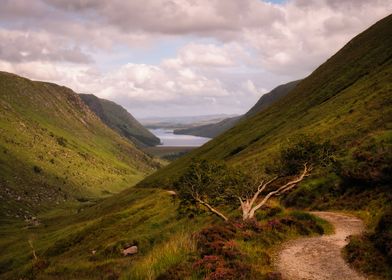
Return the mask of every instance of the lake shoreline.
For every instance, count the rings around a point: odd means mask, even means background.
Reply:
[[[193,147],[195,148],[203,145],[209,141],[211,140],[211,138],[201,137],[190,135],[188,135],[174,134],[174,129],[162,128],[159,128],[155,129],[149,129],[150,133],[151,132],[161,140],[161,145],[154,146],[157,147]]]

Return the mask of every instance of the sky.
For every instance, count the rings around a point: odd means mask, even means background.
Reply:
[[[90,93],[116,102],[124,107],[137,118],[245,113],[266,92],[281,84],[305,77],[359,33],[392,12],[392,1],[384,0],[149,0],[0,0],[0,70],[14,73],[31,79],[52,82],[69,87],[79,93]]]

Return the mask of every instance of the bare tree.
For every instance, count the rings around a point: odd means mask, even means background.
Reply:
[[[309,175],[313,168],[317,166],[328,166],[333,160],[334,146],[328,142],[318,142],[306,136],[298,136],[294,143],[282,149],[274,162],[274,160],[262,170],[263,166],[255,164],[244,169],[226,165],[223,161],[192,160],[192,164],[184,173],[178,181],[176,187],[181,203],[186,207],[196,209],[201,205],[219,217],[226,221],[228,220],[227,216],[217,209],[222,205],[233,209],[239,200],[243,220],[253,219],[257,211],[266,204],[268,200],[272,197],[281,195],[290,191],[294,188]],[[262,180],[261,176],[266,176],[263,174],[278,174],[278,176],[268,180]]]
[[[253,189],[252,195],[249,195],[249,190],[243,189],[242,194],[236,196],[240,202],[242,213],[243,220],[251,219],[254,218],[256,211],[260,209],[271,197],[280,195],[291,190],[297,186],[305,177],[309,176],[311,169],[305,162],[303,170],[300,174],[293,179],[281,186],[277,187],[272,191],[268,192],[259,202],[259,196],[273,183],[280,177],[276,177],[266,182],[262,181],[257,185]]]
[[[227,205],[229,206],[233,204],[233,199],[239,200],[241,207],[243,220],[254,218],[256,211],[260,209],[271,197],[280,195],[289,191],[296,187],[302,180],[310,174],[311,169],[308,164],[304,164],[302,172],[281,186],[277,186],[260,200],[260,195],[265,191],[280,177],[276,177],[268,181],[260,181],[259,174],[256,170],[252,171],[253,176],[248,175],[238,170],[231,169],[224,165],[205,161],[201,163],[195,163],[184,176],[180,180],[179,194],[181,200],[189,205],[201,205],[207,208],[211,212],[227,222],[228,217],[217,208],[221,205]],[[258,183],[254,184],[257,179]]]

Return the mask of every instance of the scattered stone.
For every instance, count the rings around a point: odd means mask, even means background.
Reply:
[[[178,194],[174,191],[170,190],[168,191],[167,192],[167,193],[173,196],[176,196]]]
[[[136,254],[138,251],[138,247],[136,246],[130,246],[132,247],[125,248],[123,251],[123,255],[126,256]]]

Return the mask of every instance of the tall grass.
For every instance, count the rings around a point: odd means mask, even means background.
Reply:
[[[171,267],[184,261],[188,256],[196,251],[195,239],[188,233],[182,231],[172,236],[167,242],[166,242],[157,246],[145,256],[133,263],[131,268],[122,275],[121,279],[138,280],[147,280],[154,279]]]

